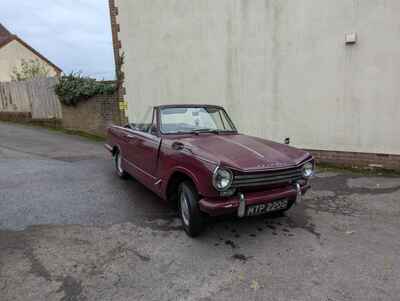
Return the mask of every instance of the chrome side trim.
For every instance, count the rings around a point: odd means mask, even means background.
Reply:
[[[142,169],[138,167],[134,164],[132,163],[128,160],[124,158],[122,159],[135,169],[147,176],[153,179],[154,180],[157,178],[153,176]]]
[[[246,206],[246,201],[243,193],[240,193],[239,196],[240,200],[239,198],[238,216],[239,218],[243,218],[245,216]]]
[[[113,148],[112,146],[108,144],[104,144],[104,146],[108,151],[112,152]]]

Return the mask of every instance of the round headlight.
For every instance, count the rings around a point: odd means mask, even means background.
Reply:
[[[314,174],[314,164],[311,162],[307,162],[309,163],[304,164],[303,169],[303,177],[308,178],[312,177]]]
[[[229,189],[232,183],[233,179],[233,175],[231,171],[230,170],[217,167],[218,168],[214,171],[213,178],[213,184],[216,189],[220,191],[224,191]]]

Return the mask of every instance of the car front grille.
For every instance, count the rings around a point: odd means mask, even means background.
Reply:
[[[292,184],[299,180],[303,179],[302,172],[302,167],[298,168],[295,168],[276,171],[253,173],[234,174],[234,179],[232,185],[233,188],[250,187],[263,186],[278,185],[280,184],[285,185]]]

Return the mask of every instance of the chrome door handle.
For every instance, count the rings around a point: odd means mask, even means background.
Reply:
[[[127,137],[125,138],[131,138],[129,139],[136,138],[136,136],[135,135],[131,135],[129,134],[125,136]]]

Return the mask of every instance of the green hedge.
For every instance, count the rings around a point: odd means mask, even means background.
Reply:
[[[96,79],[91,78],[82,76],[80,73],[73,73],[73,72],[68,75],[65,75],[60,78],[58,83],[55,87],[55,92],[58,96],[61,102],[66,105],[73,106],[77,105],[81,101],[83,101],[95,96],[100,95],[111,95],[115,93],[117,89],[117,87],[115,83],[97,81]]]

